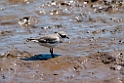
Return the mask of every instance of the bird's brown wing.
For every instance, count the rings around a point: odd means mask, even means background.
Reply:
[[[54,43],[58,42],[56,38],[54,38],[47,36],[49,37],[45,36],[46,37],[43,37],[37,40],[41,43]]]

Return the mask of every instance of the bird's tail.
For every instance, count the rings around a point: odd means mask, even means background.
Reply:
[[[31,41],[35,42],[39,42],[37,38],[27,38],[26,40],[27,42]]]

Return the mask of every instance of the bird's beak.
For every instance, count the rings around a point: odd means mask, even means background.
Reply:
[[[70,37],[66,36],[67,39],[70,39],[68,38]]]

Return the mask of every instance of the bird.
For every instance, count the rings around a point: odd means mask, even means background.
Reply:
[[[27,41],[32,41],[37,43],[42,46],[50,48],[50,52],[53,59],[55,57],[53,53],[53,48],[57,46],[62,43],[63,43],[63,39],[65,38],[69,39],[69,38],[65,32],[63,31],[58,31],[60,32],[55,32],[52,34],[48,34],[43,36],[39,38],[27,38]]]

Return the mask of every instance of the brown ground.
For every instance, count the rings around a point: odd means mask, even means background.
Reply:
[[[104,52],[98,53],[83,57],[83,56],[76,57],[72,56],[59,56],[55,58],[45,58],[48,60],[44,60],[45,57],[41,57],[43,56],[41,55],[30,56],[30,53],[24,52],[20,52],[16,50],[15,50],[12,52],[8,53],[6,57],[4,57],[0,58],[0,72],[1,72],[0,76],[1,80],[0,78],[1,83],[59,83],[76,83],[74,82],[83,83],[97,83],[95,82],[102,83],[123,83],[124,81],[124,56],[123,58],[124,51],[115,52],[111,53]],[[21,54],[21,56],[21,57],[17,57],[13,56],[13,54]],[[22,56],[24,57],[22,58],[21,58]]]

